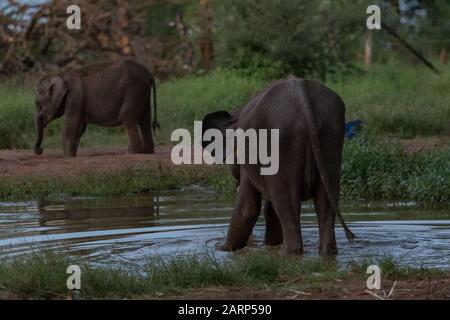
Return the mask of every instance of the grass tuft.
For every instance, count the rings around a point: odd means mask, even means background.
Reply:
[[[341,183],[342,193],[346,199],[363,199],[402,200],[415,201],[419,204],[435,208],[447,205],[450,201],[450,160],[450,147],[423,153],[406,154],[398,147],[375,142],[371,139],[363,136],[353,141],[347,142],[344,149]]]
[[[175,293],[182,293],[187,290],[210,287],[230,286],[256,288],[284,289],[299,285],[303,288],[316,288],[339,279],[354,277],[365,279],[367,266],[373,264],[379,264],[384,278],[397,279],[446,275],[443,271],[420,269],[400,266],[394,258],[387,256],[380,258],[368,258],[352,262],[344,269],[340,268],[333,262],[287,257],[275,252],[240,253],[229,258],[219,259],[211,252],[201,255],[188,255],[156,256],[149,259],[144,272],[125,267],[91,266],[51,252],[36,252],[26,256],[5,258],[0,261],[0,288],[24,298],[66,299],[68,292],[66,285],[68,275],[65,271],[69,265],[76,264],[81,267],[81,289],[80,293],[82,298],[131,298],[144,295],[151,296]]]

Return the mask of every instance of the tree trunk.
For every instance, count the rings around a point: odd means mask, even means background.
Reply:
[[[445,65],[447,63],[448,57],[448,53],[447,48],[442,48],[440,55],[440,62]]]
[[[194,69],[194,48],[190,39],[189,34],[189,30],[188,28],[184,22],[183,17],[183,15],[180,11],[176,16],[176,25],[179,32],[180,37],[184,47],[184,51],[185,53],[183,64],[184,62],[184,67],[191,73]]]
[[[210,69],[212,64],[213,56],[212,29],[212,9],[210,0],[200,0],[200,25],[202,32],[200,40],[201,63],[203,68],[206,70]]]
[[[420,53],[415,49],[407,42],[393,29],[384,23],[382,21],[381,25],[383,29],[384,29],[391,35],[395,38],[407,49],[418,59],[426,65],[429,69],[438,74],[441,72],[429,61]]]
[[[373,38],[373,33],[369,31],[366,33],[365,42],[365,49],[364,60],[366,69],[369,70],[372,64],[372,58]]]
[[[127,56],[131,56],[131,51],[130,38],[128,34],[129,21],[128,16],[128,4],[126,0],[117,0],[116,3],[117,8],[116,11],[116,24],[115,29],[112,30],[112,35],[115,39],[116,46],[118,47],[122,55]]]

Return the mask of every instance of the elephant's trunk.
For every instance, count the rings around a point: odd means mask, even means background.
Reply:
[[[41,155],[43,151],[42,147],[41,146],[43,138],[44,124],[44,117],[42,114],[38,113],[36,116],[36,140],[34,148],[34,153],[37,155]]]

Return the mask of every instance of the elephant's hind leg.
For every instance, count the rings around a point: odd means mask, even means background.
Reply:
[[[283,244],[283,236],[281,224],[279,219],[273,208],[271,201],[266,201],[264,209],[264,214],[266,227],[264,240],[264,244],[270,246],[275,246]]]
[[[154,141],[153,132],[151,124],[151,112],[147,112],[146,112],[143,118],[140,122],[139,125],[141,133],[142,143],[142,148],[141,152],[144,153],[153,154],[155,150],[154,145]],[[150,107],[148,107],[148,110],[150,111]]]
[[[127,132],[129,142],[128,145],[128,153],[132,154],[139,153],[142,151],[141,136],[140,127],[135,123],[129,122],[124,124]]]
[[[289,255],[296,254],[304,254],[300,223],[300,199],[290,196],[289,192],[284,193],[280,193],[276,198],[271,198],[274,209],[281,223],[283,238],[283,244],[285,253]]]
[[[259,216],[261,209],[261,193],[255,188],[247,177],[244,174],[241,178],[239,190],[237,197],[235,206],[228,232],[226,241],[222,248],[223,250],[230,251],[238,250],[246,246],[250,235],[255,224]]]
[[[300,218],[301,196],[299,184],[291,176],[298,176],[295,169],[287,170],[287,166],[283,167],[280,162],[280,170],[278,174],[273,176],[265,176],[265,182],[266,188],[273,210],[277,216],[281,226],[284,252],[289,255],[303,254],[303,245],[301,233]]]
[[[327,195],[322,183],[320,183],[316,195],[314,199],[315,208],[317,215],[319,227],[319,232],[320,242],[319,253],[323,255],[332,255],[337,254],[337,249],[335,235],[335,218],[336,216],[332,209]]]

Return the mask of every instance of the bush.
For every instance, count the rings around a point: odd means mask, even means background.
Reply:
[[[0,86],[0,149],[11,148],[28,148],[32,143],[29,138],[30,131],[32,131],[34,127],[33,117],[34,115],[34,108],[32,92],[29,90],[7,85]]]
[[[351,199],[362,199],[409,200],[435,207],[447,205],[450,201],[450,161],[450,147],[426,153],[405,154],[402,150],[391,145],[383,145],[362,137],[353,141],[345,143],[344,156],[342,168],[341,189],[344,197]]]
[[[312,76],[324,79],[330,74],[348,68],[354,56],[355,45],[359,45],[358,37],[362,29],[358,25],[364,25],[365,12],[361,0],[350,7],[334,1],[318,1],[302,0],[292,1],[276,0],[252,1],[231,0],[215,2],[216,31],[215,42],[218,61],[220,66],[243,69],[263,77],[280,77],[291,73],[301,76]],[[262,75],[254,70],[263,70]]]

